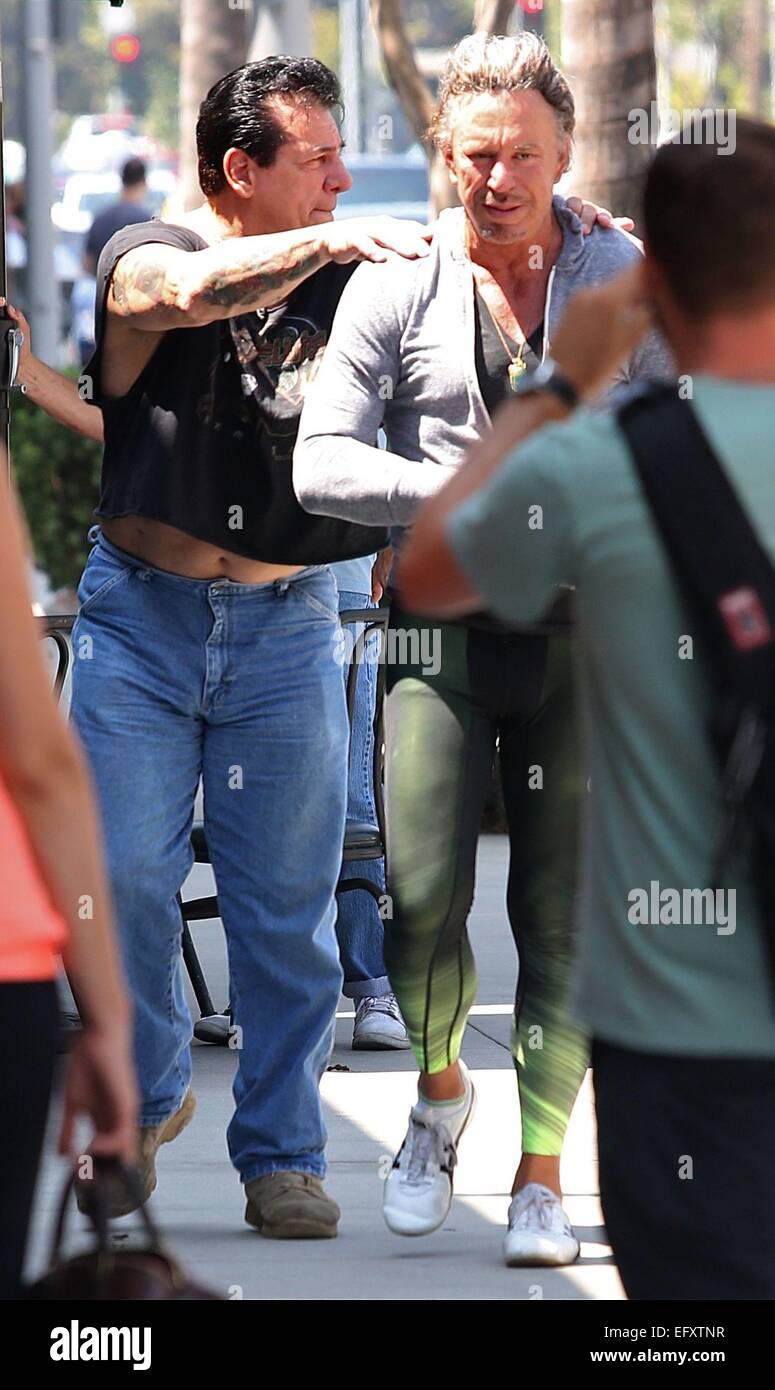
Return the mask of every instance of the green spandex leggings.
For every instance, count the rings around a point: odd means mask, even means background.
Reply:
[[[523,1152],[558,1156],[588,1060],[587,1037],[568,1020],[567,996],[574,941],[574,895],[581,774],[573,705],[570,638],[502,634],[462,623],[440,623],[404,614],[394,601],[391,616],[391,660],[387,673],[386,732],[387,859],[393,915],[385,933],[386,964],[420,1068],[431,1074],[442,1070],[458,1059],[467,1015],[476,993],[476,971],[466,924],[473,897],[477,843],[497,737],[510,842],[507,910],[520,961],[512,1042],[520,1094]]]

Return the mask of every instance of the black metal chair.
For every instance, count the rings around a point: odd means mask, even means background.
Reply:
[[[75,613],[66,615],[50,615],[36,616],[35,621],[42,639],[49,639],[53,641],[57,652],[57,668],[54,680],[53,689],[57,697],[60,698],[70,667],[72,658],[71,645],[67,638],[71,635],[76,617]]]
[[[378,666],[374,731],[373,784],[377,824],[347,822],[341,864],[385,858],[386,837],[383,792],[383,768],[384,760],[383,711],[386,673],[385,650],[389,612],[387,608],[342,611],[339,618],[343,625],[357,624],[362,627],[353,645],[347,680],[347,703],[351,734],[357,686],[357,673],[372,632],[379,630],[383,646]],[[216,895],[185,900],[178,894],[182,920],[182,947],[184,961],[201,1016],[194,1027],[194,1035],[199,1041],[223,1046],[228,1045],[232,1020],[229,1005],[222,1011],[216,1011],[189,929],[189,922],[218,918],[220,914]],[[377,885],[368,879],[358,877],[340,878],[335,893],[367,891],[379,905],[382,895]],[[210,864],[203,822],[194,822],[191,839],[196,864]]]

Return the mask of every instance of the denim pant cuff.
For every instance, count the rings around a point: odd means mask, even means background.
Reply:
[[[158,1114],[158,1102],[155,1103],[157,1108],[153,1113],[141,1109],[139,1120],[139,1126],[142,1128],[155,1126],[163,1123],[177,1113],[183,1103],[189,1087],[186,1086],[179,1100],[162,1114]]]
[[[357,1002],[367,997],[382,997],[392,992],[389,978],[385,975],[374,979],[345,982],[342,989],[342,993],[345,997]]]
[[[240,1174],[240,1181],[244,1185],[257,1178],[279,1172],[293,1172],[306,1173],[322,1179],[326,1172],[326,1163],[324,1158],[315,1158],[308,1156],[301,1156],[282,1160],[263,1160],[252,1165]]]

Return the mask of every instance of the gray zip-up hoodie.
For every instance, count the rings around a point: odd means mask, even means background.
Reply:
[[[294,458],[293,485],[301,505],[311,513],[400,528],[410,523],[421,501],[438,491],[472,446],[492,425],[475,372],[474,278],[464,244],[465,215],[461,207],[442,212],[429,256],[415,262],[397,258],[383,264],[363,263],[352,276],[342,296],[320,369],[306,396]],[[564,236],[561,251],[548,279],[545,313],[544,356],[550,353],[552,337],[574,290],[607,281],[634,261],[641,252],[623,232],[596,227],[585,237],[579,220],[559,196],[552,202]],[[611,391],[639,380],[670,380],[676,373],[670,354],[657,334],[650,334],[619,372],[599,404],[611,404]],[[388,449],[376,448],[380,426],[384,428]]]

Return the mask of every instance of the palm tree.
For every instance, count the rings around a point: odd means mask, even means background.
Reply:
[[[651,153],[651,145],[629,138],[637,133],[629,113],[641,109],[650,119],[656,97],[656,69],[653,0],[562,0],[562,64],[577,101],[576,153],[574,159],[574,187],[583,191],[584,196],[610,207],[616,214],[629,213],[637,217],[644,173]]]
[[[224,0],[181,0],[180,119],[180,168],[184,203],[186,207],[194,206],[200,199],[196,168],[195,129],[199,106],[210,87],[222,76],[245,61],[248,41],[247,19],[248,5],[232,6]]]

